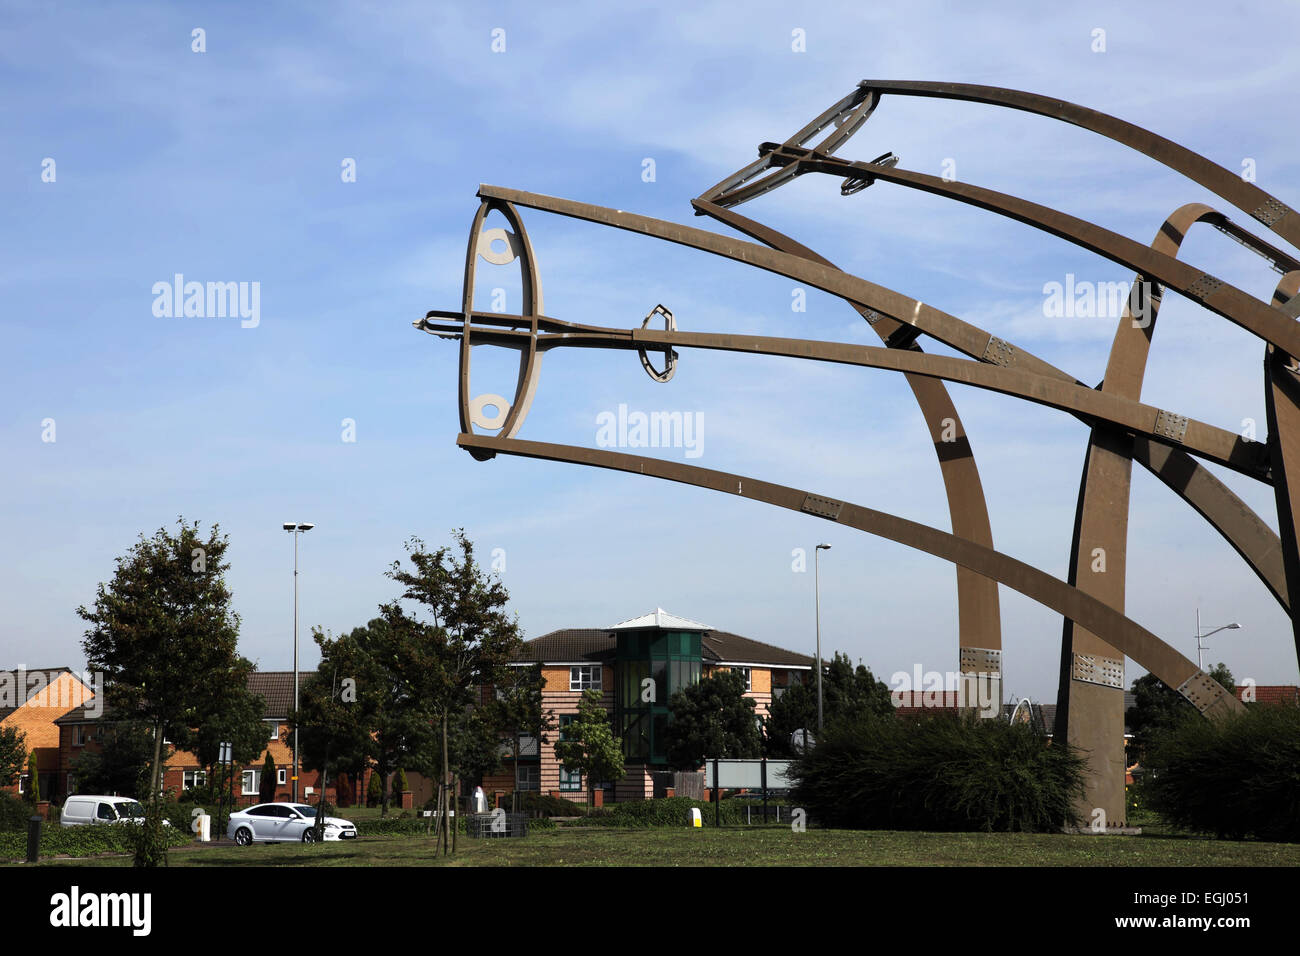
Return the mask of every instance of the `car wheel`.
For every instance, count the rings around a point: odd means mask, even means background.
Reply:
[[[235,834],[235,842],[241,846],[248,846],[253,842],[252,833],[247,827],[240,827]]]
[[[303,832],[302,839],[302,843],[314,843],[316,839],[314,827],[310,827]]]

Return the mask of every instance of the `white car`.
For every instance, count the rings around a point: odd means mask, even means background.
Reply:
[[[303,804],[278,803],[264,803],[231,813],[226,835],[242,847],[255,842],[314,842],[317,808]],[[358,836],[354,822],[341,818],[325,817],[323,837],[326,841],[354,839]]]

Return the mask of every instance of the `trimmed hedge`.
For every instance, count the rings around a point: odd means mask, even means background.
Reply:
[[[353,821],[357,828],[358,836],[385,835],[424,835],[427,827],[431,830],[432,818],[418,817],[399,818],[395,817],[358,820]],[[453,825],[460,834],[466,833],[465,816],[457,815],[453,820]]]
[[[132,832],[135,828],[134,824],[118,823],[74,827],[42,826],[40,856],[69,855],[76,858],[106,853],[120,853],[129,854],[133,852]],[[6,832],[0,834],[0,859],[26,859],[26,833]],[[175,828],[165,828],[165,844],[170,847],[185,845],[191,842],[192,836],[187,830],[178,832]]]
[[[1049,832],[1080,823],[1075,805],[1084,795],[1084,760],[1077,750],[1060,741],[1052,743],[1029,727],[973,717],[938,714],[909,722],[895,717],[871,718],[828,727],[814,750],[792,763],[791,774],[797,781],[793,801],[823,826],[856,829],[1008,832]]]
[[[1238,840],[1250,837],[1265,841],[1300,842],[1300,706],[1249,705],[1243,714],[1212,721],[1194,715],[1158,737],[1151,746],[1141,791],[1151,809],[1176,828]]]
[[[546,818],[557,816],[568,817],[585,815],[587,809],[584,803],[579,803],[568,799],[535,792],[521,792],[518,796],[519,811],[530,815],[537,814]],[[510,811],[510,796],[505,794],[502,798],[501,804],[506,810]]]

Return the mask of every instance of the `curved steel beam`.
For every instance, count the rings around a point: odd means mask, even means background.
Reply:
[[[1243,180],[1241,176],[1170,140],[1121,119],[1069,102],[1037,94],[995,87],[968,84],[916,81],[863,80],[858,85],[858,90],[879,95],[892,94],[959,100],[1015,109],[1063,121],[1089,130],[1142,153],[1194,181],[1243,211],[1294,245],[1300,246],[1300,214],[1254,184]]]
[[[943,382],[905,373],[905,377],[924,419],[939,461],[953,534],[992,549],[993,545],[989,515],[976,461],[960,417]],[[960,648],[969,648],[969,659],[982,658],[985,663],[989,655],[978,652],[996,651],[1000,666],[1001,644],[1000,605],[996,583],[961,566],[956,566]],[[837,269],[833,263],[790,237],[753,220],[710,203],[697,201],[694,208],[770,247]],[[867,321],[886,347],[920,351],[915,330],[887,317],[875,315],[864,305],[848,302]]]
[[[1103,227],[1056,210],[983,187],[954,182],[919,172],[854,163],[828,156],[809,159],[790,158],[804,169],[842,176],[869,176],[962,202],[1023,223],[1087,249],[1134,270],[1197,301],[1224,318],[1288,352],[1300,355],[1300,329],[1291,316],[1210,274]]]
[[[503,454],[594,466],[665,479],[742,497],[819,517],[926,552],[990,578],[1102,634],[1130,657],[1184,695],[1207,717],[1215,718],[1244,710],[1243,705],[1188,659],[1151,632],[1099,600],[1023,562],[947,532],[858,505],[759,480],[670,461],[605,450],[521,440],[462,434],[456,441],[461,447],[482,453]]]
[[[1129,430],[1158,442],[1179,444],[1193,453],[1267,483],[1269,477],[1259,472],[1253,454],[1243,454],[1240,435],[1190,418],[1052,378],[948,356],[854,344],[735,334],[699,333],[647,328],[539,334],[535,341],[539,354],[558,347],[640,350],[672,348],[696,348],[805,359],[894,371],[975,386],[1075,414],[1083,419]],[[482,343],[516,347],[530,334],[524,331],[479,329],[473,334]],[[454,334],[454,328],[425,322],[424,329],[437,334]]]
[[[1275,495],[1283,562],[1289,587],[1300,590],[1300,529],[1295,521],[1300,509],[1300,368],[1295,357],[1274,346],[1268,346],[1265,358],[1265,390],[1269,447],[1276,463]],[[1283,299],[1293,303],[1300,300],[1300,272],[1292,272],[1284,276],[1274,293],[1274,300]],[[1297,655],[1300,661],[1300,619],[1292,615],[1292,626]]]

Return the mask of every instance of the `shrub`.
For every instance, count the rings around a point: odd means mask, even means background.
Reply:
[[[1175,827],[1231,839],[1254,838],[1271,841],[1300,842],[1300,706],[1249,705],[1243,714],[1212,721],[1194,715],[1158,736],[1151,745],[1142,789],[1151,809]]]
[[[582,822],[603,826],[634,828],[681,828],[689,825],[690,809],[700,808],[703,824],[708,827],[714,826],[716,816],[723,826],[745,825],[744,801],[723,800],[720,806],[686,797],[672,797],[622,802],[592,811]]]
[[[28,780],[25,796],[28,802],[34,806],[40,801],[40,792],[37,757],[34,751],[29,755],[28,762]]]
[[[277,769],[269,748],[265,755],[259,781],[259,802],[266,803],[274,802],[277,786]]]
[[[33,810],[30,804],[7,793],[0,793],[0,833],[11,832],[17,832],[26,833],[29,818],[33,815]]]
[[[1075,806],[1084,794],[1082,774],[1085,762],[1078,752],[1060,740],[1051,744],[1029,726],[967,716],[937,715],[907,722],[894,717],[868,718],[829,726],[815,748],[792,764],[791,774],[797,781],[793,800],[822,825],[856,829],[1044,832],[1080,823]]]
[[[383,782],[382,775],[374,771],[371,775],[367,790],[367,805],[373,807],[382,803],[383,793]]]
[[[166,852],[170,843],[169,834],[176,829],[163,826],[166,815],[166,806],[162,800],[151,800],[145,806],[145,816],[142,823],[130,825],[127,833],[134,857],[133,865],[138,868],[149,868],[167,866]],[[188,825],[183,832],[188,835]]]
[[[518,811],[530,815],[536,814],[542,817],[565,816],[580,816],[587,812],[586,806],[567,799],[536,792],[523,791],[516,794]],[[502,806],[509,810],[510,806],[509,795],[502,797]]]
[[[400,806],[402,793],[408,789],[408,781],[404,769],[399,768],[394,775],[392,784],[391,801]]]

